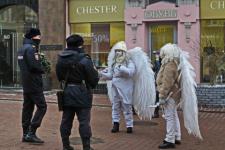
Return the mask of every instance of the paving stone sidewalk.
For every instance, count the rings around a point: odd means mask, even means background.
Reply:
[[[111,107],[108,98],[104,95],[94,95],[94,104],[92,111],[92,122],[91,120],[93,134],[92,145],[95,150],[158,150],[158,145],[162,142],[165,132],[165,123],[162,117],[148,121],[140,121],[137,116],[134,116],[135,120],[134,134],[128,134],[127,135],[123,117],[121,124],[121,131],[117,134],[110,133],[111,126]],[[37,134],[45,141],[45,145],[34,145],[21,142],[21,134],[22,136],[21,124],[22,92],[15,94],[14,92],[10,93],[4,93],[0,92],[0,121],[1,119],[0,128],[0,150],[61,150],[62,146],[60,136],[59,129],[62,112],[58,112],[56,103],[55,102],[55,94],[46,94],[46,99],[48,102],[48,109],[42,125]],[[182,127],[182,144],[176,147],[177,150],[225,150],[225,113],[214,113],[200,112],[199,117],[200,127],[204,140],[200,141],[193,137],[188,135],[186,130],[184,129],[182,117],[182,112],[178,112],[181,119]],[[78,122],[74,120],[74,125],[71,137],[71,142],[76,150],[82,150],[78,130],[77,131]]]

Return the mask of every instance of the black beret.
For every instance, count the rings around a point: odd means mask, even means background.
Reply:
[[[74,34],[70,36],[66,39],[68,49],[70,47],[77,47],[82,46],[84,42],[83,38],[79,35],[78,34]]]
[[[26,38],[30,39],[35,36],[40,35],[41,35],[41,33],[39,29],[35,28],[31,28],[28,30],[27,31],[25,35]]]

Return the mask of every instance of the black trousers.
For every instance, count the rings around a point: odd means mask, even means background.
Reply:
[[[68,139],[71,134],[71,130],[73,125],[73,122],[75,114],[76,114],[79,122],[79,131],[81,138],[90,138],[92,135],[90,123],[91,112],[91,108],[82,108],[68,107],[64,107],[61,124],[60,129],[62,139]]]
[[[156,91],[156,102],[155,103],[159,102],[159,93],[160,92]],[[159,114],[159,106],[155,108],[155,110],[154,114]]]
[[[24,132],[25,135],[28,130],[29,126],[34,130],[35,130],[39,127],[40,127],[42,120],[45,114],[47,109],[47,106],[44,95],[41,91],[41,93],[25,93],[23,94],[24,98],[22,113],[22,125]],[[36,105],[37,108],[35,113],[33,117],[34,106]]]

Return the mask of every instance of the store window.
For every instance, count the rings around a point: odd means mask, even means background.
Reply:
[[[202,20],[201,23],[201,61],[202,73],[201,78],[203,82],[220,83],[225,83],[225,20]]]
[[[97,68],[107,67],[107,58],[111,48],[116,42],[123,40],[125,40],[125,26],[123,22],[117,22],[115,23],[88,23],[72,24],[71,27],[71,33],[74,34],[78,34],[84,37],[85,51],[91,56],[94,63]]]
[[[38,23],[38,20],[37,13],[28,7],[24,5],[11,5],[0,9],[0,88],[5,87],[16,87],[20,85],[19,66],[18,68],[17,57],[17,53],[18,49],[22,46],[23,40],[23,36],[26,30],[31,27],[36,27]]]
[[[150,39],[149,43],[151,48],[151,57],[153,63],[155,60],[155,55],[153,54],[159,53],[160,48],[167,43],[177,43],[177,30],[176,25],[172,23],[173,24],[153,24],[149,26],[149,35]]]

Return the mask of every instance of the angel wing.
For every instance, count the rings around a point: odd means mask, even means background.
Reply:
[[[151,64],[145,52],[140,47],[136,47],[127,51],[129,55],[133,61],[136,67],[136,72],[133,78],[135,83],[133,97],[133,104],[136,111],[139,117],[144,120],[151,120],[151,119],[154,114],[154,110],[155,108],[148,106],[155,105],[156,96],[155,83],[154,73],[152,69],[151,68]]]
[[[108,63],[108,71],[111,71],[112,70],[111,66],[112,68],[113,59],[115,55],[115,46],[113,47],[112,48],[108,56],[108,61],[107,59]],[[105,82],[107,82],[107,90],[108,96],[110,100],[111,104],[112,102],[112,82],[113,81],[109,80]]]
[[[197,137],[201,139],[203,139],[200,132],[198,120],[198,108],[196,92],[195,86],[196,88],[195,76],[196,76],[192,65],[188,62],[189,54],[186,52],[181,50],[180,61],[180,63],[178,67],[178,71],[179,69],[181,73],[181,87],[182,91],[181,100],[182,100],[180,105],[183,111],[184,123],[184,125],[187,130],[189,134],[192,134]]]

